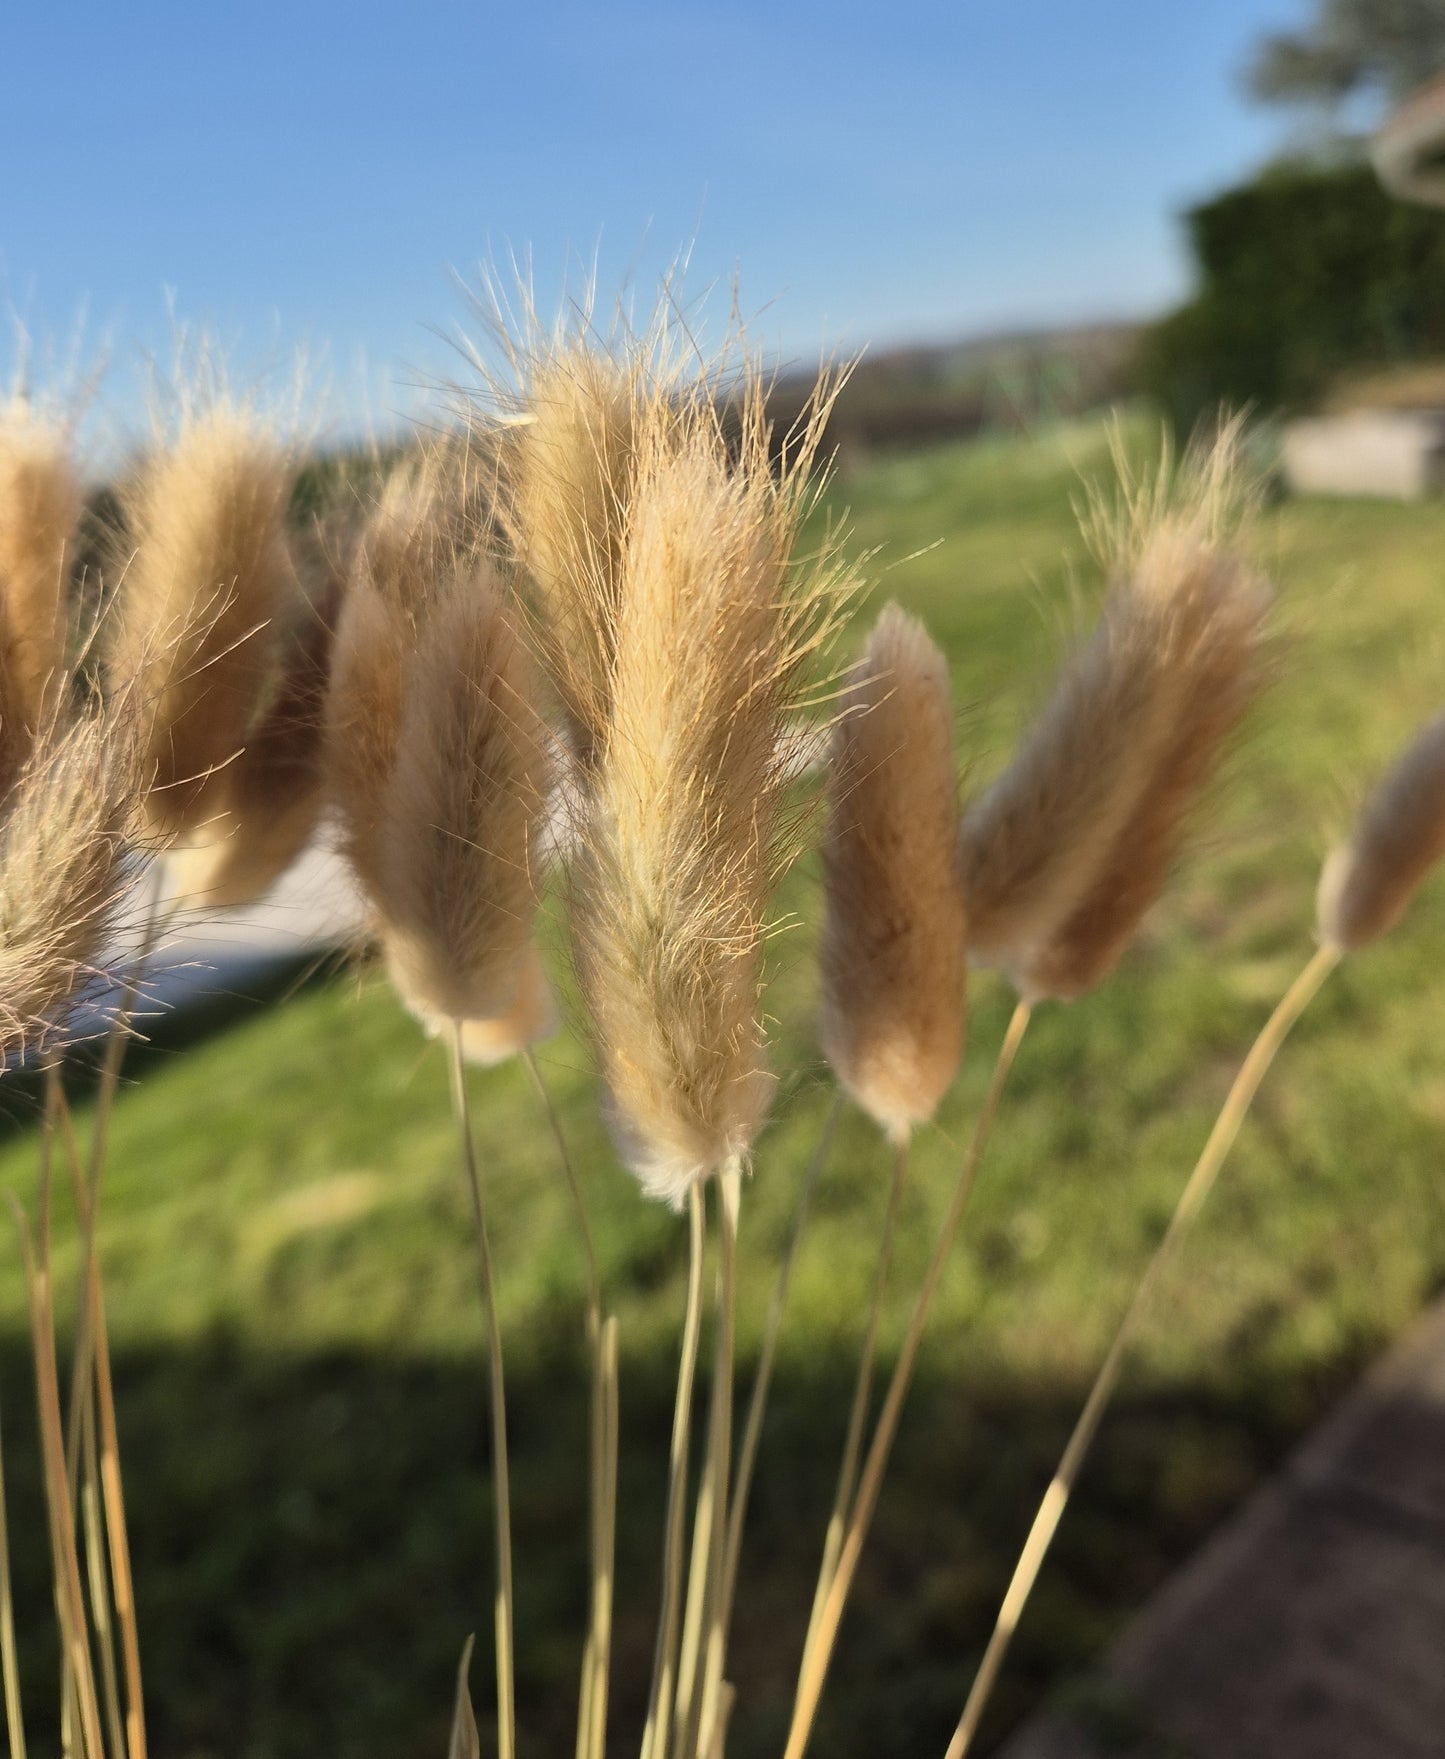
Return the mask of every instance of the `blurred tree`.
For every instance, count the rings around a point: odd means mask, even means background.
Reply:
[[[1258,99],[1267,102],[1315,107],[1336,118],[1354,101],[1391,104],[1445,68],[1445,0],[1317,0],[1313,20],[1299,32],[1271,34],[1263,39],[1246,71],[1247,86]]]

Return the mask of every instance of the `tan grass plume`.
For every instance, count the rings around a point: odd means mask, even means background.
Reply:
[[[754,381],[739,446],[731,456],[712,397],[701,392],[670,421],[648,425],[622,555],[611,712],[579,850],[574,912],[580,971],[621,1150],[649,1193],[680,1203],[693,1183],[747,1152],[763,1116],[768,1089],[759,1016],[760,949],[787,780],[780,735],[809,684],[807,663],[838,605],[842,579],[827,559],[792,564],[797,527],[807,504],[807,447],[781,476],[771,469],[760,386]]]
[[[211,816],[185,841],[171,850],[167,861],[177,893],[209,907],[227,909],[262,898],[299,857],[316,829],[323,795],[322,732],[334,628],[339,612],[341,582],[333,577],[323,600],[298,603],[275,635],[274,674],[236,758],[217,775],[210,802]]]
[[[579,759],[590,766],[606,740],[620,588],[622,545],[634,484],[639,421],[645,408],[655,417],[663,404],[657,394],[647,395],[647,372],[639,348],[619,360],[577,342],[541,347],[522,367],[526,382],[520,418],[502,430],[500,519],[515,551],[535,588],[538,642]]]
[[[1429,722],[1410,743],[1364,805],[1349,841],[1331,853],[1321,875],[1318,898],[1318,920],[1322,941],[1342,952],[1352,951],[1380,937],[1399,922],[1420,885],[1445,854],[1445,714]]]
[[[284,528],[294,474],[293,458],[260,420],[238,405],[222,401],[203,411],[187,414],[174,438],[145,459],[121,496],[131,556],[119,582],[109,626],[111,674],[138,689],[152,719],[147,753],[155,777],[147,814],[154,833],[168,837],[194,830],[212,814],[216,780],[241,749],[268,678],[273,621],[296,586]]]
[[[379,884],[382,809],[395,764],[405,699],[409,658],[416,646],[419,628],[442,580],[453,567],[458,551],[446,481],[433,462],[424,459],[406,460],[390,473],[358,539],[337,623],[324,712],[323,763],[327,794],[339,817],[342,848],[366,890],[373,893]]]
[[[1176,471],[1166,456],[1155,479],[1139,484],[1121,456],[1122,508],[1096,517],[1096,536],[1113,576],[1099,625],[1081,652],[1067,665],[1048,705],[1003,775],[964,816],[959,857],[969,908],[970,954],[980,963],[1004,966],[1030,997],[1077,994],[1113,966],[1167,873],[1188,811],[1259,682],[1262,620],[1268,596],[1231,547],[1250,498],[1239,464],[1240,429],[1231,423],[1210,447],[1192,451]]]
[[[64,1022],[65,1012],[97,973],[97,965],[132,878],[130,842],[143,789],[142,743],[133,703],[122,694],[105,709],[51,716],[40,730],[0,823],[0,1053],[7,1058],[33,1048]]]
[[[552,1036],[560,1027],[560,1015],[536,944],[529,944],[522,957],[513,998],[505,1012],[490,1018],[471,1019],[463,1022],[461,1035],[463,1056],[470,1062],[482,1066],[493,1066]]]
[[[60,425],[37,414],[25,400],[17,397],[0,405],[0,690],[0,792],[15,776],[38,729],[55,706],[67,659],[68,573],[81,508],[81,494],[66,433]]]
[[[945,660],[920,623],[891,603],[883,611],[851,675],[834,735],[829,777],[830,815],[823,855],[826,911],[822,942],[822,1036],[824,1050],[845,1090],[896,1139],[930,1117],[954,1078],[963,1047],[965,1024],[965,906],[956,864],[959,812],[948,675]]]
[[[422,1018],[478,1019],[502,1016],[513,1006],[537,902],[539,828],[548,785],[548,736],[536,705],[531,661],[507,606],[502,584],[484,563],[460,567],[437,591],[410,658],[394,768],[381,802],[374,892],[389,975],[405,1003]]]

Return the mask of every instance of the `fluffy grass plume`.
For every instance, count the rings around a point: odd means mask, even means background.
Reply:
[[[1255,580],[1221,548],[1237,522],[1244,495],[1240,486],[1237,426],[1229,426],[1213,446],[1191,452],[1177,471],[1165,460],[1156,479],[1138,486],[1123,467],[1122,514],[1096,515],[1096,533],[1114,574],[1097,630],[1065,668],[1047,705],[1003,774],[964,815],[958,852],[969,912],[969,952],[978,963],[1004,967],[1029,994],[1075,993],[1116,958],[1167,869],[1184,811],[1253,687],[1253,659],[1264,598]],[[1112,904],[1106,890],[1135,860],[1139,871],[1128,878],[1129,897]],[[1208,691],[1233,665],[1240,675],[1216,710]]]
[[[438,591],[410,656],[393,772],[381,802],[374,891],[389,974],[406,1004],[422,1018],[479,1019],[504,1015],[514,1002],[522,959],[528,950],[536,902],[539,828],[548,782],[548,737],[534,700],[532,666],[497,578],[485,563],[460,566]]]
[[[1235,474],[1236,429],[1229,429],[1212,451],[1195,458],[1180,485],[1161,479],[1153,493],[1126,495],[1123,531],[1113,530],[1119,565],[1154,626],[1152,666],[1168,715],[1152,747],[1152,763],[1135,800],[1084,895],[1055,930],[1043,940],[1026,969],[1025,987],[1032,996],[1077,997],[1112,972],[1168,877],[1194,809],[1266,675],[1265,617],[1271,600],[1263,583],[1238,554],[1235,521],[1242,497]]]
[[[457,547],[444,475],[436,460],[415,459],[394,468],[359,536],[337,624],[324,712],[323,764],[327,794],[339,816],[342,847],[368,894],[380,887],[380,845],[383,803],[395,766],[406,692],[408,658],[416,646],[418,629],[440,581],[456,559]]]
[[[489,1067],[506,1060],[554,1034],[560,1027],[559,1013],[539,952],[534,944],[528,944],[519,966],[513,998],[505,1012],[490,1018],[470,1019],[463,1022],[461,1035],[463,1056],[471,1063]]]
[[[1350,840],[1330,854],[1322,871],[1318,897],[1318,920],[1322,941],[1342,952],[1352,951],[1380,937],[1400,920],[1417,889],[1445,853],[1445,715],[1440,715],[1419,732],[1364,805]]]
[[[848,1094],[897,1139],[931,1116],[952,1081],[962,1052],[965,1026],[965,907],[956,863],[959,811],[946,661],[920,623],[890,604],[881,615],[850,680],[834,735],[829,777],[830,815],[823,856],[826,912],[822,943],[822,1040],[829,1060]]]
[[[151,716],[147,755],[155,778],[147,810],[153,831],[168,838],[198,829],[212,813],[218,778],[241,749],[268,679],[273,620],[295,587],[284,526],[294,473],[293,458],[259,419],[242,407],[222,399],[203,411],[186,413],[174,438],[145,459],[121,496],[130,553],[109,623],[111,667],[116,677],[137,686]]]
[[[0,789],[10,784],[24,760],[28,746],[53,704],[66,661],[68,564],[81,509],[81,494],[64,429],[38,415],[26,400],[16,397],[0,405],[0,681],[3,685],[0,728]]]
[[[523,367],[525,386],[520,418],[502,430],[500,517],[514,549],[535,590],[538,641],[578,756],[590,766],[605,743],[619,601],[623,540],[634,483],[639,416],[645,404],[646,374],[636,351],[623,363],[578,343],[543,346]]]
[[[98,960],[132,878],[127,853],[142,790],[141,744],[132,700],[122,695],[108,709],[49,719],[39,732],[0,822],[0,1052],[6,1059],[32,1048],[63,1022],[66,1010],[96,973]]]
[[[182,895],[213,908],[234,907],[260,899],[299,857],[316,828],[322,799],[322,732],[334,628],[339,609],[340,583],[333,579],[322,602],[297,606],[276,638],[275,673],[241,750],[216,778],[211,816],[189,841],[169,852],[173,883]]]
[[[731,449],[710,394],[672,407],[674,419],[647,422],[621,561],[611,712],[578,855],[575,913],[579,966],[621,1151],[649,1193],[679,1204],[694,1183],[748,1150],[763,1116],[768,1091],[758,1007],[760,948],[787,776],[779,751],[784,725],[807,688],[807,662],[838,605],[841,580],[828,561],[792,564],[812,449],[800,445],[788,470],[773,474],[760,387],[752,382],[739,440]]]

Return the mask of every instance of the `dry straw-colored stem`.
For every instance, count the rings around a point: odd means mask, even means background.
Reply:
[[[590,1759],[604,1750],[613,1588],[617,1462],[616,1404],[617,1400],[617,1330],[615,1318],[603,1319],[600,1277],[592,1232],[580,1183],[553,1098],[530,1046],[520,1053],[546,1114],[560,1156],[585,1257],[588,1277],[587,1331],[591,1369],[590,1412],[590,1490],[591,1580],[589,1626],[582,1664],[576,1750],[577,1759]]]
[[[725,1629],[729,1622],[735,1594],[746,1513],[791,1279],[800,1241],[816,1187],[827,1158],[844,1104],[844,1094],[837,1090],[829,1107],[823,1129],[801,1186],[774,1285],[736,1469],[733,1505],[729,1512],[724,1598]]]
[[[810,1653],[804,1658],[784,1759],[801,1759],[807,1747],[847,1599],[876,1506],[923,1337],[928,1314],[971,1189],[1001,1096],[1032,1013],[1028,1002],[1020,1000],[1013,1012],[922,1284],[868,1452],[834,1576]]]
[[[15,1631],[13,1592],[10,1567],[7,1507],[3,1466],[3,1442],[0,1442],[0,1672],[3,1676],[6,1723],[10,1759],[26,1759],[26,1755]]]
[[[464,1162],[477,1246],[481,1297],[488,1334],[497,1572],[495,1604],[495,1636],[499,1759],[515,1759],[515,1726],[513,1616],[514,1601],[504,1367],[492,1264],[467,1097],[460,1022],[453,1021],[450,1036],[450,1070],[454,1106],[461,1135]]]
[[[836,1490],[825,1538],[825,1545],[804,1650],[804,1668],[813,1647],[836,1570],[848,1514],[853,1499],[871,1393],[879,1330],[908,1163],[907,1137],[897,1147],[882,1238]]]
[[[683,1540],[691,1410],[701,1325],[704,1247],[704,1214],[701,1187],[695,1183],[688,1192],[689,1240],[689,1272],[670,1451],[669,1481],[663,1561],[663,1586],[648,1712],[640,1759],[666,1759],[677,1659],[679,1606],[683,1560]]]
[[[1205,1146],[1179,1198],[1165,1232],[1151,1258],[1125,1312],[1028,1535],[960,1721],[948,1749],[946,1759],[964,1759],[971,1746],[1021,1616],[1121,1372],[1126,1353],[1162,1273],[1208,1197],[1258,1089],[1286,1036],[1340,959],[1339,949],[1324,945],[1315,953],[1274,1010],[1242,1063]]]

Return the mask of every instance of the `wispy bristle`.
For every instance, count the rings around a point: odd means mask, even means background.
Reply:
[[[830,815],[824,858],[826,915],[822,943],[822,1035],[824,1049],[845,1090],[888,1131],[899,1138],[930,1117],[954,1078],[962,1051],[965,1020],[965,907],[956,864],[959,812],[948,679],[944,658],[919,623],[891,604],[883,612],[849,681],[834,739],[829,779]]]
[[[805,662],[837,605],[838,577],[825,565],[789,566],[804,497],[805,457],[781,478],[771,472],[760,393],[752,398],[736,458],[730,459],[713,403],[701,396],[650,427],[642,450],[622,557],[611,714],[582,835],[575,914],[581,974],[622,1150],[649,1192],[679,1203],[695,1181],[748,1151],[763,1114],[767,1091],[758,1008],[759,952],[785,780],[778,754],[787,716],[807,687]]]
[[[1006,967],[1030,994],[1076,994],[1113,965],[1168,872],[1186,814],[1259,681],[1259,645],[1266,598],[1257,580],[1223,546],[1248,496],[1239,479],[1239,429],[1230,426],[1215,444],[1141,490],[1121,463],[1123,502],[1112,527],[1095,519],[1114,576],[1099,628],[1064,673],[1049,704],[1004,775],[964,816],[959,854],[969,909],[970,953],[978,962]]]
[[[1445,853],[1445,715],[1440,715],[1420,731],[1364,805],[1350,841],[1330,854],[1322,873],[1317,901],[1321,938],[1341,951],[1352,951],[1380,937],[1400,920],[1417,890]]]
[[[32,738],[53,707],[66,660],[68,571],[82,500],[65,432],[39,416],[21,399],[0,406],[0,684],[4,697],[0,740],[0,794],[16,776]]]
[[[137,687],[152,719],[148,756],[156,778],[147,810],[155,832],[168,838],[196,829],[212,814],[214,780],[239,753],[266,682],[272,640],[270,625],[295,585],[286,543],[285,521],[293,476],[292,459],[265,428],[239,408],[223,404],[187,420],[173,442],[148,458],[122,496],[131,555],[117,589],[109,630],[112,675]]]
[[[467,1020],[504,1015],[515,996],[519,966],[529,944],[537,895],[539,826],[547,789],[547,735],[536,707],[530,661],[508,613],[500,585],[484,566],[461,568],[438,589],[409,660],[394,768],[381,802],[375,875],[370,882],[389,973],[404,1002],[421,1016]]]
[[[6,1059],[34,1048],[63,1023],[68,1007],[97,972],[97,962],[129,886],[128,841],[142,792],[139,737],[132,704],[122,696],[109,710],[65,718],[53,715],[40,730],[0,825],[0,1052]]]
[[[640,411],[645,398],[641,365],[624,366],[579,344],[547,352],[529,366],[522,421],[503,431],[501,518],[521,563],[535,585],[540,645],[578,754],[589,764],[600,748],[608,719],[623,537],[632,493]]]

